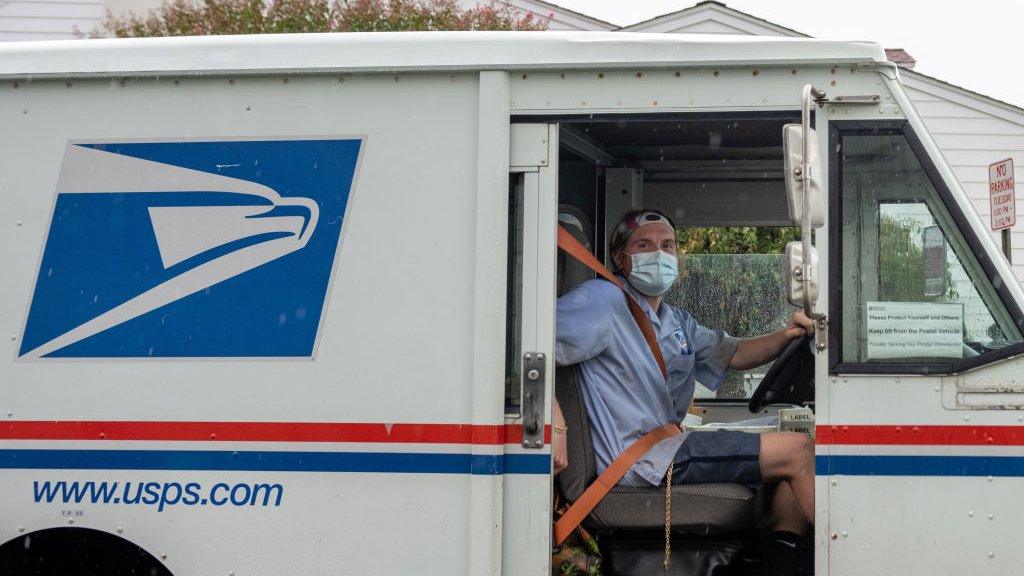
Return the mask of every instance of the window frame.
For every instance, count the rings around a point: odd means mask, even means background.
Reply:
[[[842,323],[843,299],[841,267],[843,261],[842,212],[842,173],[839,147],[844,136],[870,135],[903,135],[935,190],[939,200],[973,254],[997,296],[1009,315],[1016,320],[1019,330],[1022,312],[983,246],[909,121],[905,120],[882,120],[876,121],[851,120],[847,121],[829,121],[829,219],[828,240],[830,248],[828,277],[830,290],[829,305],[829,324],[833,327],[829,332],[829,374],[914,374],[921,375],[954,374],[1024,353],[1024,341],[972,357],[948,362],[916,363],[880,363],[844,362],[842,356]]]

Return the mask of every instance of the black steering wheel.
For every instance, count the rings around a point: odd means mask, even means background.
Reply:
[[[748,405],[749,412],[758,413],[770,404],[800,404],[814,398],[814,356],[812,349],[814,338],[811,334],[803,337],[793,339],[775,361],[751,396]]]

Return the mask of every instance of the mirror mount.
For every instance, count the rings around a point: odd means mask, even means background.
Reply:
[[[815,216],[820,216],[823,225],[823,214],[817,215],[812,211],[812,200],[818,200],[818,213],[822,212],[820,204],[820,190],[812,190],[812,178],[816,175],[811,171],[818,167],[811,164],[811,139],[810,112],[813,100],[823,106],[827,95],[808,84],[803,87],[802,98],[801,132],[801,164],[797,176],[801,184],[802,192],[802,214],[801,257],[802,273],[800,279],[802,286],[802,301],[804,313],[820,325],[824,325],[826,317],[813,309],[817,294],[816,278],[816,258],[812,258],[811,234]],[[819,348],[821,342],[819,334]]]

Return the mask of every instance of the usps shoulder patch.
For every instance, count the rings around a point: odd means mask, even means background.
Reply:
[[[359,138],[340,139],[85,143],[69,143],[60,172],[53,212],[19,351],[21,359],[61,358],[226,357],[311,357],[313,353],[362,144]]]

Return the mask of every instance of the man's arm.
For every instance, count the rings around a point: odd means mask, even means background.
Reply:
[[[777,358],[790,341],[808,334],[814,334],[814,321],[807,317],[801,310],[793,315],[790,325],[786,328],[773,333],[757,337],[742,339],[738,344],[737,349],[730,362],[730,368],[737,370],[746,370],[760,366]]]
[[[553,468],[553,473],[558,474],[568,466],[566,439],[566,423],[558,401],[555,399],[553,409],[552,444]]]

